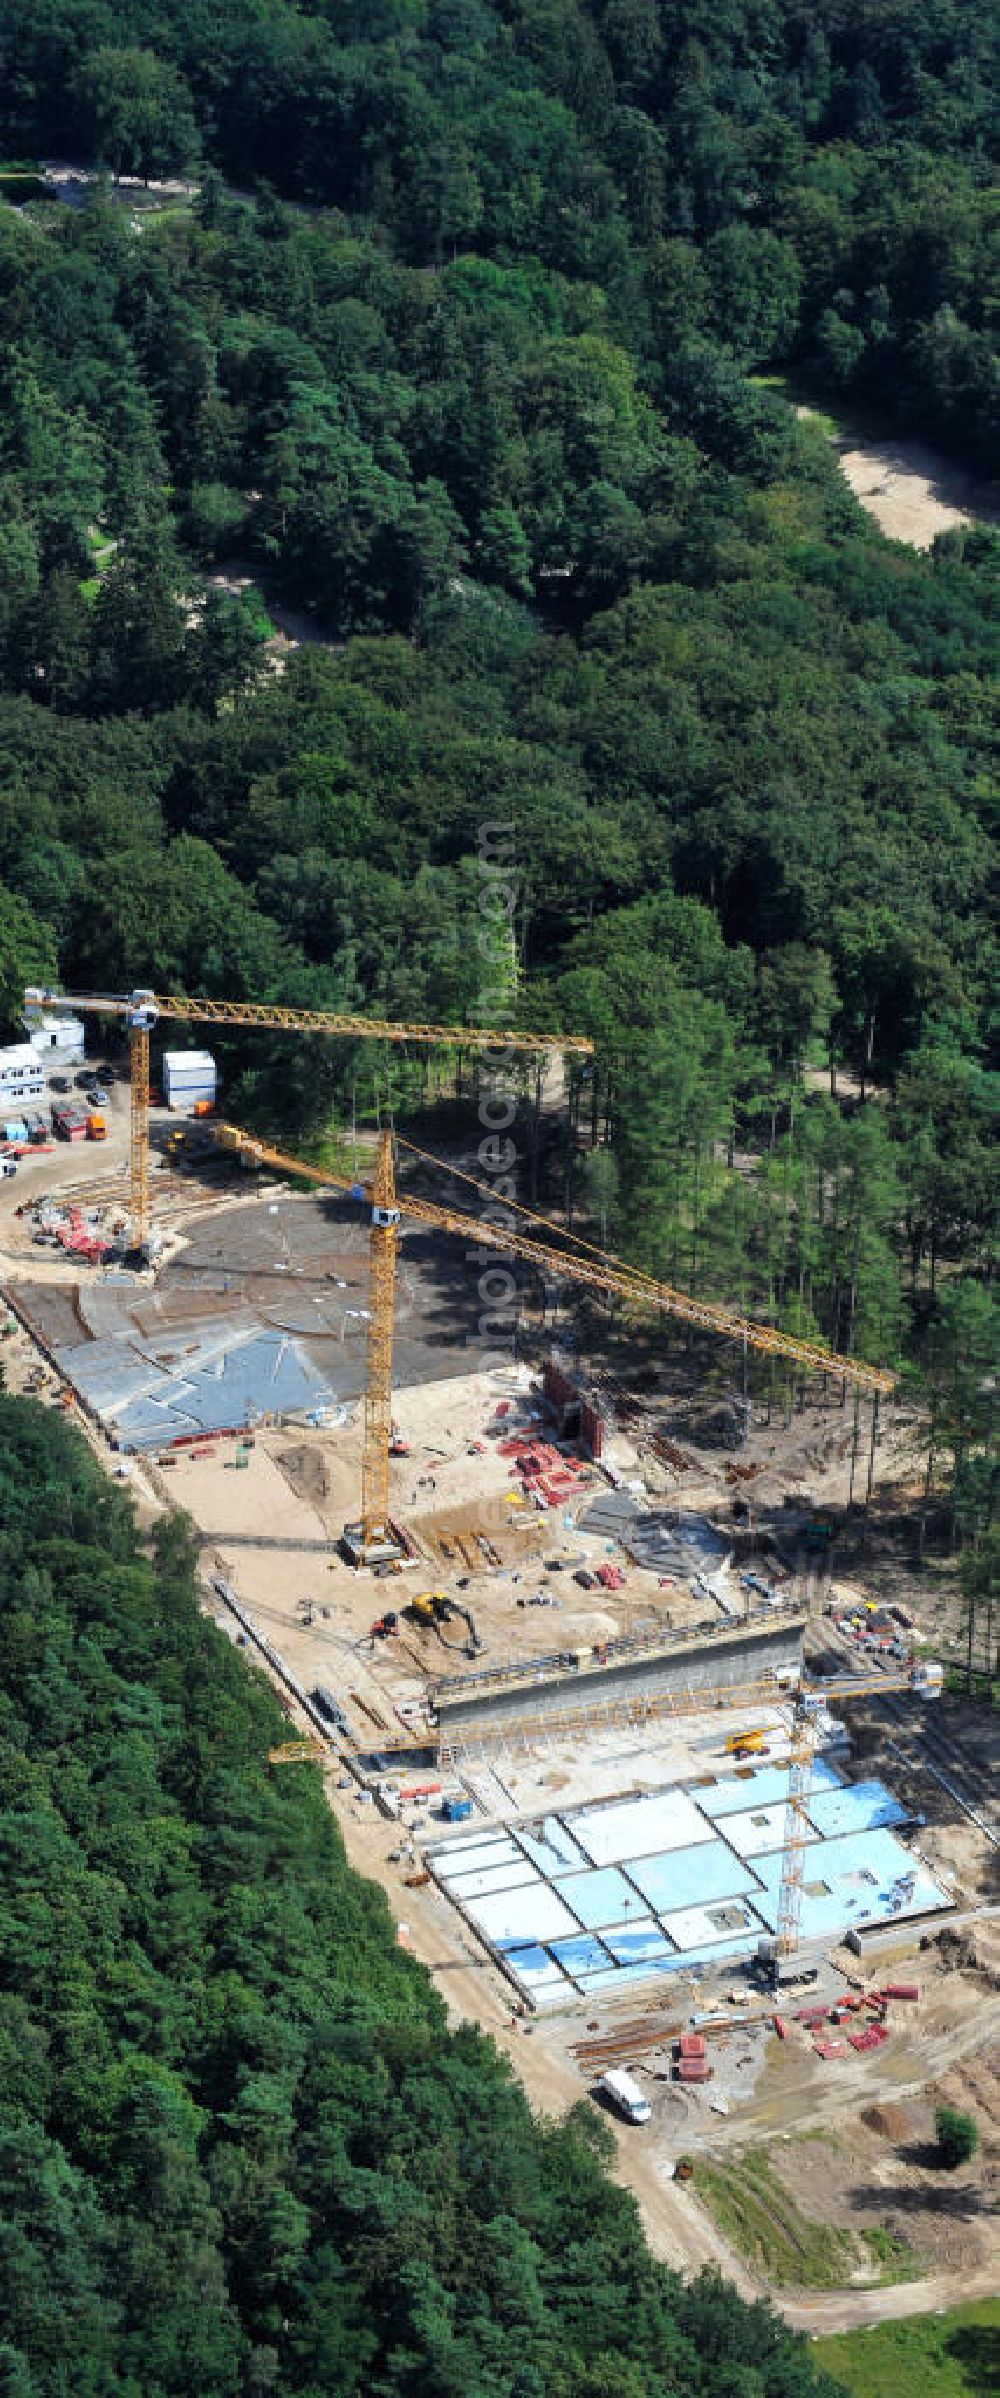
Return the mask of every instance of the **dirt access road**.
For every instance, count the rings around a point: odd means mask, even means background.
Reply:
[[[817,2336],[855,2330],[871,2324],[942,2310],[996,2293],[996,2264],[988,2264],[975,2273],[950,2273],[882,2287],[816,2293],[775,2291],[754,2277],[718,2231],[698,2199],[683,2185],[664,2183],[651,2160],[637,2152],[625,2154],[621,2144],[613,2175],[637,2200],[649,2246],[656,2257],[688,2279],[706,2267],[716,2268],[749,2303],[767,2297],[792,2328]]]
[[[996,2268],[989,2266],[974,2274],[957,2274],[937,2276],[917,2282],[855,2292],[820,2293],[794,2300],[778,2300],[782,2314],[792,2327],[817,2336],[851,2331],[871,2325],[931,2312],[943,2312],[955,2306],[996,2296]]]

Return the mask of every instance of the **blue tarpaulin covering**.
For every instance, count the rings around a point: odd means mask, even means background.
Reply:
[[[788,1767],[768,1767],[747,1776],[728,1775],[712,1787],[651,1793],[447,1842],[428,1856],[445,1887],[455,1889],[471,1921],[502,1951],[510,1968],[538,2005],[624,1988],[634,1980],[752,1955],[776,1928]],[[944,1908],[947,1897],[886,1827],[905,1818],[905,1811],[879,1781],[845,1784],[823,1758],[815,1762],[810,1812],[815,1832],[803,1851],[801,1938],[833,1938],[852,1926]],[[584,1850],[601,1860],[586,1868]]]
[[[269,1415],[305,1415],[334,1405],[334,1395],[304,1349],[293,1337],[250,1320],[243,1323],[224,1318],[217,1324],[202,1324],[192,1339],[177,1335],[144,1343],[137,1334],[131,1339],[98,1339],[57,1353],[57,1362],[122,1450],[144,1451],[203,1434],[252,1426]]]

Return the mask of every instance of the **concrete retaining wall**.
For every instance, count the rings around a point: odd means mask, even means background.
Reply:
[[[539,1722],[633,1700],[675,1692],[680,1700],[692,1691],[745,1686],[781,1674],[801,1672],[804,1619],[753,1629],[723,1626],[703,1645],[647,1659],[629,1659],[597,1673],[590,1671],[557,1683],[547,1679],[533,1688],[522,1684],[510,1691],[472,1692],[467,1697],[438,1695],[437,1712],[441,1738],[452,1739],[460,1729],[473,1726],[492,1727],[525,1719],[537,1711]]]

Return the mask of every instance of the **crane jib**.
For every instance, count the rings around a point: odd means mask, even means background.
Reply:
[[[522,1030],[390,1020],[331,1011],[316,1011],[281,1005],[152,992],[143,988],[127,994],[71,994],[37,986],[25,989],[25,1009],[53,1008],[122,1015],[130,1020],[133,1011],[145,1011],[151,1019],[270,1031],[281,1031],[471,1048],[504,1046],[527,1055],[545,1056],[554,1051],[583,1056],[593,1056],[595,1045],[588,1037]]]
[[[806,1370],[845,1380],[876,1397],[892,1392],[896,1380],[891,1371],[802,1342],[778,1329],[727,1313],[726,1309],[693,1299],[667,1285],[659,1284],[611,1256],[584,1259],[459,1211],[400,1193],[402,1216],[528,1261],[550,1275],[602,1290],[611,1290],[634,1304],[668,1313],[727,1339],[738,1339],[761,1353],[782,1357]],[[216,1137],[262,1163],[356,1197],[362,1186],[330,1171],[258,1142],[239,1128],[219,1124]]]

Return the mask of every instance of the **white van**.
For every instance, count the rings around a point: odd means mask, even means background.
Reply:
[[[612,2070],[602,2074],[595,2087],[595,2096],[603,2096],[610,2100],[616,2111],[627,2121],[636,2125],[646,2124],[651,2118],[651,2106],[636,2081],[627,2072]]]

